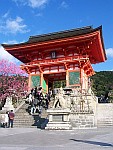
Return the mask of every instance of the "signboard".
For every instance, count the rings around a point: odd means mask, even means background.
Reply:
[[[60,115],[53,115],[53,122],[62,122],[63,120],[63,115],[59,114]]]
[[[40,85],[40,76],[38,75],[35,75],[31,76],[31,86],[32,88],[36,87]]]
[[[42,86],[45,93],[47,92],[47,84],[45,79],[43,77],[43,85]]]
[[[81,84],[80,83],[80,72],[69,72],[69,85]]]

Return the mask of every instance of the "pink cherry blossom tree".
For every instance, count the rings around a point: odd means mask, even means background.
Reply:
[[[26,73],[22,70],[15,64],[11,62],[10,62],[7,60],[2,59],[1,61],[0,59],[0,100],[4,100],[7,96],[13,94],[13,95],[17,95],[18,97],[25,93],[27,91],[28,87],[27,78],[28,78]]]

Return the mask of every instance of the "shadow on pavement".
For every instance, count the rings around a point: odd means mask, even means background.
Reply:
[[[48,119],[44,118],[42,118],[38,115],[33,115],[34,121],[35,121],[33,125],[31,126],[37,126],[37,128],[44,129],[45,129],[47,122],[48,124]]]
[[[106,146],[113,147],[113,145],[109,143],[100,142],[94,141],[82,140],[70,139],[71,140],[76,142],[80,142],[90,144],[102,146]]]

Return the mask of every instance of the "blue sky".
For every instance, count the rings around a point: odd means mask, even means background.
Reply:
[[[109,70],[109,71],[113,70],[113,15],[113,0],[0,0],[0,43],[5,43],[9,44],[16,43],[25,42],[28,40],[29,36],[49,33],[78,28],[92,25],[94,29],[95,28],[101,25],[102,25],[103,31],[103,35],[105,50],[106,50],[107,60],[106,62],[94,65],[93,66],[94,70],[97,71]],[[8,54],[4,51],[3,47],[0,46],[0,59],[4,58],[12,61],[13,62],[20,64],[16,59]]]

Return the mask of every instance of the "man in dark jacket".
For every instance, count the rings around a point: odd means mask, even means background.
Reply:
[[[12,109],[11,112],[10,110],[8,117],[9,115],[9,126],[7,127],[10,127],[10,125],[12,129],[13,127],[13,123],[15,115]]]

